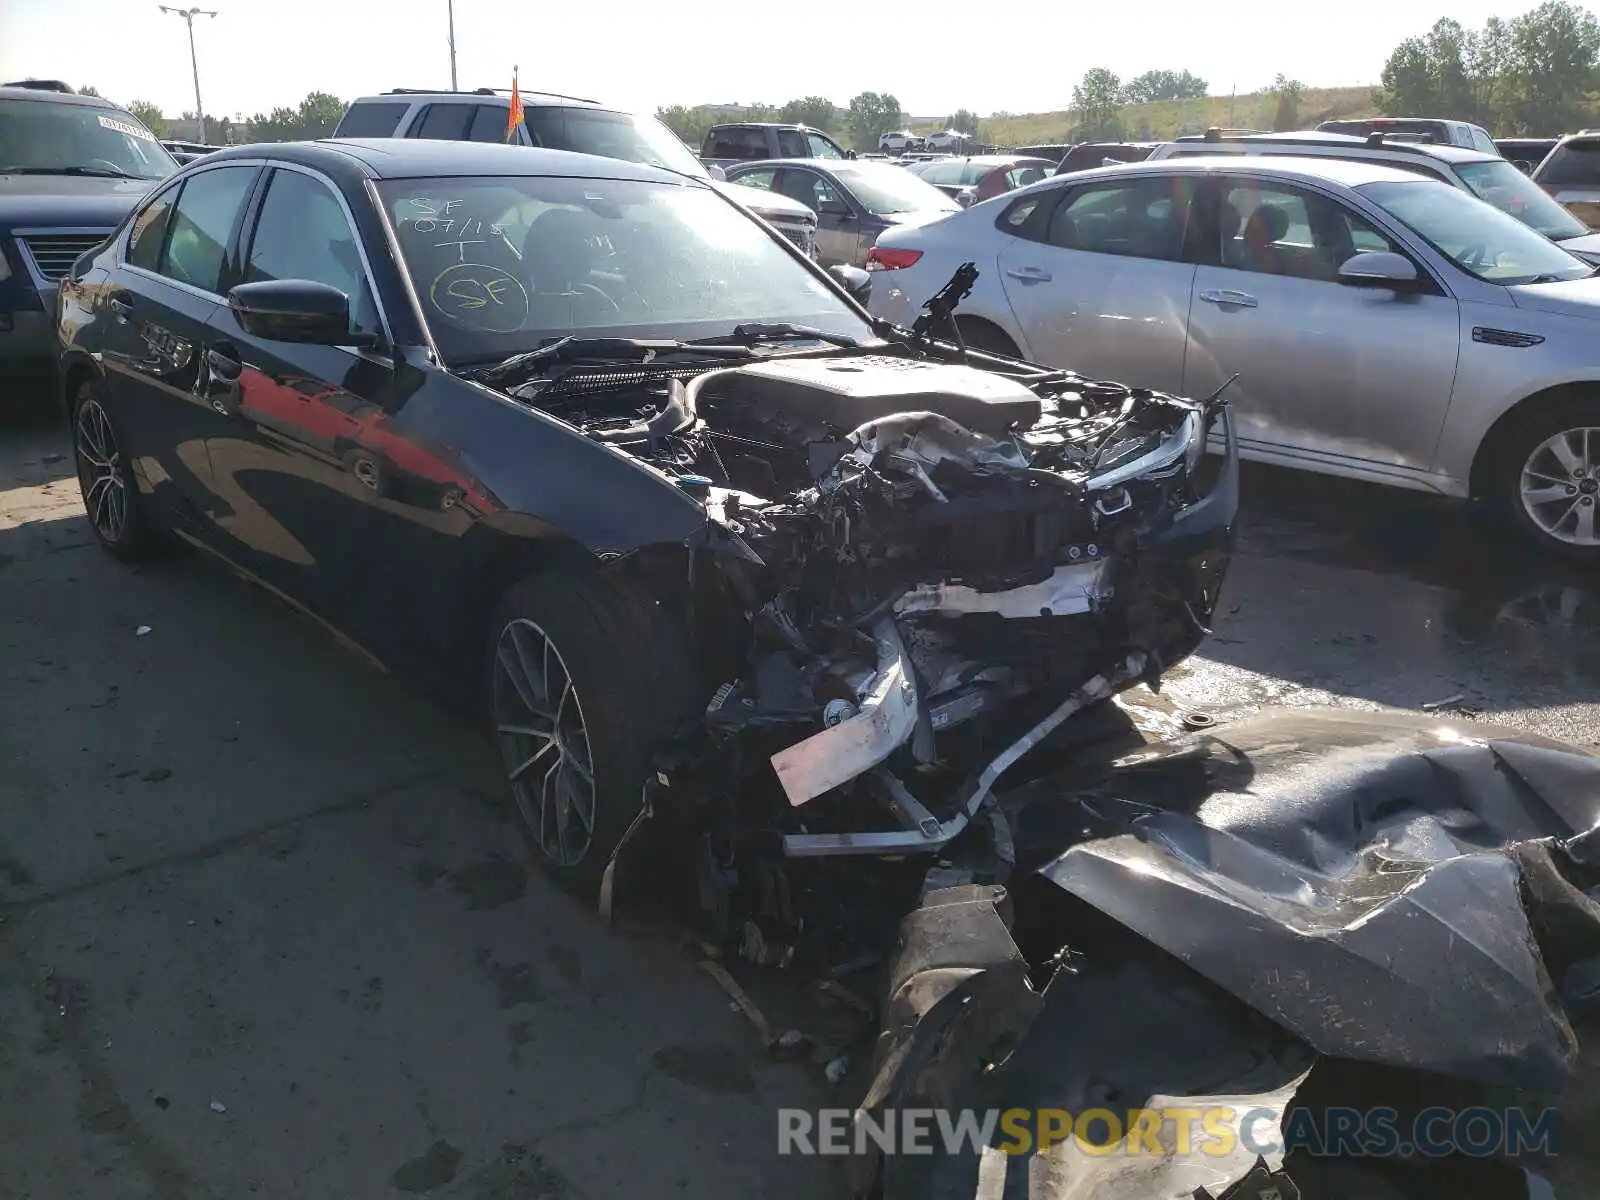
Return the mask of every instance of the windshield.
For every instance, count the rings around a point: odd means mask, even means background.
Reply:
[[[1476,196],[1549,238],[1560,240],[1585,235],[1589,232],[1588,227],[1578,220],[1512,164],[1502,160],[1457,165],[1456,172]]]
[[[959,211],[960,205],[931,184],[897,166],[871,163],[852,163],[848,165],[830,165],[831,172],[869,211],[877,215],[885,215],[930,210]]]
[[[525,109],[524,124],[536,146],[589,154],[654,166],[702,178],[708,177],[706,168],[684,143],[663,124],[653,117],[575,107],[539,106]]]
[[[56,101],[0,99],[0,172],[84,174],[153,179],[165,178],[177,169],[177,163],[142,124],[130,114],[111,108]]]
[[[378,186],[434,340],[452,366],[494,362],[569,335],[688,340],[729,335],[738,324],[791,323],[861,340],[874,336],[866,321],[785,249],[785,244],[707,186],[560,177],[476,177],[383,181]]]
[[[1592,274],[1592,269],[1523,223],[1459,189],[1429,179],[1412,182],[1365,184],[1358,189],[1465,271],[1485,281],[1506,284],[1573,279]]]

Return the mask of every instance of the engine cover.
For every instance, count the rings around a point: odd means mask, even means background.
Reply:
[[[1039,397],[1017,380],[969,367],[886,357],[860,357],[775,359],[745,366],[722,380],[719,389],[759,412],[805,424],[822,423],[843,434],[871,421],[904,412],[929,411],[943,415],[976,432],[996,436],[1016,424],[1025,428],[1037,422],[1043,409]]]

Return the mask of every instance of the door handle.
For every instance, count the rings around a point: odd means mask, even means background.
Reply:
[[[1257,298],[1245,292],[1227,289],[1208,289],[1200,292],[1199,297],[1202,301],[1220,305],[1247,308],[1253,308],[1258,306]]]
[[[225,416],[236,416],[239,410],[239,394],[243,363],[235,350],[225,343],[208,347],[204,354],[204,369],[200,385],[202,395],[214,411]]]
[[[126,293],[115,293],[108,297],[107,305],[118,324],[127,324],[133,312],[132,305]]]
[[[1049,282],[1053,277],[1050,272],[1042,268],[1034,266],[1022,266],[1024,267],[1010,268],[1006,269],[1005,274],[1009,277],[1025,283]]]

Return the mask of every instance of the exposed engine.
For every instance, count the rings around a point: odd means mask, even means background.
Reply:
[[[700,780],[703,790],[747,794],[763,782],[774,801],[758,822],[781,831],[789,856],[901,852],[942,847],[966,826],[999,775],[1069,715],[1187,655],[1202,637],[1231,539],[1234,497],[1202,498],[1196,483],[1216,406],[983,356],[979,367],[918,357],[833,351],[783,355],[712,370],[647,365],[581,367],[523,386],[513,393],[658,468],[705,502],[707,517],[750,551],[728,584],[740,647],[707,710],[705,736],[717,744],[718,780]],[[876,820],[863,820],[862,788],[871,792]]]

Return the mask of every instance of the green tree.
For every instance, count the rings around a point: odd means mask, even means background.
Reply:
[[[315,139],[329,136],[337,125],[347,106],[341,99],[329,93],[315,91],[308,94],[300,103],[296,111],[298,124],[297,139]]]
[[[1275,99],[1273,123],[1274,131],[1296,130],[1301,125],[1300,105],[1305,89],[1303,84],[1280,73],[1265,93]]]
[[[656,116],[683,141],[698,152],[703,143],[706,134],[714,123],[710,116],[702,110],[677,105],[657,109]]]
[[[1511,21],[1510,32],[1514,94],[1509,115],[1519,129],[1541,134],[1562,132],[1582,126],[1594,110],[1588,95],[1597,87],[1597,64],[1600,60],[1600,22],[1590,10],[1563,0],[1547,0],[1537,8]]]
[[[971,110],[962,109],[956,111],[947,118],[946,128],[952,130],[968,134],[973,140],[979,140],[981,133],[981,121],[977,114]]]
[[[249,142],[277,142],[295,140],[298,136],[298,112],[294,109],[279,106],[267,114],[257,114],[248,120]]]
[[[1127,103],[1140,103],[1203,98],[1209,95],[1209,87],[1206,81],[1188,71],[1176,72],[1169,70],[1152,70],[1143,73],[1129,82],[1123,95]]]
[[[1097,67],[1089,70],[1072,93],[1071,108],[1075,121],[1074,140],[1102,141],[1120,139],[1123,135],[1121,112],[1123,105],[1123,89],[1119,77],[1107,68]]]
[[[169,125],[160,107],[152,102],[137,100],[128,105],[128,112],[135,117],[147,128],[159,138],[169,137]]]
[[[831,133],[840,126],[840,112],[833,102],[823,97],[811,96],[790,101],[779,110],[777,120],[787,123],[800,124]]]
[[[77,89],[79,94],[96,98],[104,99],[100,92],[92,86],[85,86]]]
[[[847,122],[850,135],[856,149],[860,151],[876,151],[880,135],[898,129],[904,122],[904,115],[897,98],[889,93],[862,92],[852,99],[848,107]]]

